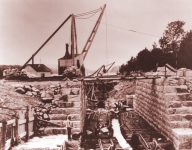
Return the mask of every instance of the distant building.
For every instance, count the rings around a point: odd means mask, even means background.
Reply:
[[[64,70],[71,66],[77,66],[79,68],[82,66],[83,62],[83,55],[81,54],[74,54],[74,61],[72,58],[72,54],[69,54],[69,50],[68,49],[69,45],[67,43],[66,45],[66,51],[64,57],[58,59],[58,73],[59,75],[63,74]]]
[[[43,64],[27,64],[24,69],[29,73],[32,74],[36,75],[38,77],[46,77],[51,75],[51,69],[50,69],[46,66]]]

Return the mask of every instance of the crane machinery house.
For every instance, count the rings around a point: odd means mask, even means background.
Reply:
[[[58,60],[58,74],[61,75],[63,74],[64,70],[72,66],[74,66],[78,68],[80,68],[80,67],[83,63],[83,55],[81,54],[77,54],[77,51],[75,55],[74,53],[74,57],[73,59],[73,54],[72,50],[70,55],[69,53],[69,50],[68,49],[69,45],[67,43],[66,45],[66,51],[64,57],[63,57],[59,59]]]
[[[43,64],[27,64],[24,69],[29,73],[32,74],[36,75],[38,77],[46,77],[51,76],[51,69],[50,69],[46,66]]]

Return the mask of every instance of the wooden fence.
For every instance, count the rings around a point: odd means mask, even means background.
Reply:
[[[17,109],[19,110],[14,109],[9,109],[12,110],[13,110],[15,114],[15,118],[7,121],[5,120],[2,122],[0,122],[0,149],[3,150],[9,149],[11,147],[15,145],[19,144],[21,139],[25,141],[28,141],[29,137],[36,134],[35,131],[36,131],[35,128],[36,117],[35,117],[31,106],[27,106],[27,107],[23,109]],[[2,106],[1,109],[3,109]]]

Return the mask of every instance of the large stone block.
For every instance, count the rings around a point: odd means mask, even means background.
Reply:
[[[169,101],[168,100],[167,105],[168,106],[164,105],[168,108],[178,108],[182,106],[182,102],[178,101]]]
[[[79,80],[78,82],[68,81],[67,83],[67,87],[70,88],[80,88],[81,86],[81,82]]]
[[[173,136],[175,137],[174,140],[175,146],[176,144],[178,148],[179,146],[179,149],[190,149],[192,148],[191,146],[192,142],[191,144],[192,138],[192,129],[190,128],[179,128],[175,129],[172,129]]]
[[[186,85],[186,78],[179,78],[178,81],[178,85]]]
[[[189,128],[190,122],[191,121],[170,121],[169,123],[169,127],[172,129],[177,128]]]
[[[51,110],[51,113],[54,114],[66,114],[67,116],[67,109],[65,108],[55,108]]]
[[[80,114],[81,112],[80,108],[67,108],[66,110],[68,115],[71,114]]]
[[[50,115],[50,120],[66,120],[67,119],[67,115],[65,114],[50,114],[49,117]]]
[[[169,121],[185,121],[189,120],[189,122],[192,118],[192,115],[191,114],[185,115],[187,114],[176,114],[172,115],[168,115],[167,117]]]
[[[58,128],[52,127],[48,127],[44,129],[44,134],[47,135],[61,134],[67,134],[67,132],[66,128],[60,128],[56,127]]]
[[[183,106],[190,107],[192,107],[192,101],[184,101],[182,102]]]
[[[164,88],[163,92],[166,93],[188,93],[188,87],[186,85],[183,85],[179,86],[164,86]]]
[[[192,107],[187,107],[183,106],[181,107],[176,109],[175,114],[192,114]]]
[[[60,108],[69,108],[74,107],[74,103],[76,102],[59,102],[58,104]]]
[[[192,77],[192,70],[186,70],[185,75],[187,77]]]
[[[80,101],[81,96],[79,95],[68,95],[68,101]]]
[[[82,103],[78,102],[73,102],[73,107],[80,107],[80,104]]]
[[[192,101],[192,89],[189,94],[186,95],[186,100],[188,101]]]
[[[60,125],[62,127],[64,127],[63,120],[51,120],[49,121],[55,124]]]
[[[73,125],[73,128],[80,128],[80,121],[72,121]],[[66,127],[67,123],[67,121],[63,121],[63,126]]]
[[[164,86],[177,86],[178,84],[178,79],[170,77],[171,78],[163,78],[162,81],[163,79],[162,84]]]
[[[68,116],[71,116],[71,120],[74,121],[79,121],[80,119],[80,114],[71,114]]]
[[[165,94],[164,94],[162,98],[164,98],[164,100],[169,101],[185,101],[188,94],[186,93],[167,93]]]

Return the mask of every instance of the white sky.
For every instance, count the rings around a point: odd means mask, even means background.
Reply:
[[[186,22],[184,29],[188,32],[192,27],[192,0],[110,0],[0,0],[0,64],[18,64],[23,65],[31,56],[69,15],[72,13],[77,14],[97,9],[105,4],[107,4],[106,10],[96,36],[85,60],[85,67],[91,69],[98,69],[101,65],[111,63],[115,61],[116,65],[120,65],[129,60],[132,56],[136,56],[138,52],[142,50],[146,47],[151,49],[154,42],[158,43],[159,39],[162,35],[167,26],[168,22],[179,20]],[[35,64],[40,62],[48,65],[53,64],[57,65],[58,58],[63,57],[65,52],[65,43],[69,43],[70,33],[70,21],[61,28],[61,29],[37,55],[35,58]],[[97,20],[99,14],[97,14],[90,20],[84,19],[76,20],[78,40],[78,51],[81,52],[89,35],[95,23],[92,20]],[[128,31],[132,30],[153,35],[156,36],[150,36]],[[107,22],[108,26],[105,25]]]

